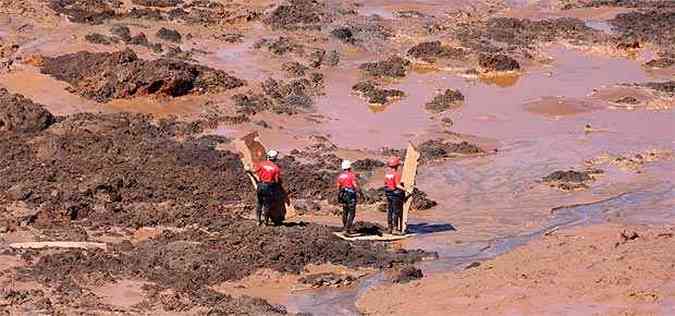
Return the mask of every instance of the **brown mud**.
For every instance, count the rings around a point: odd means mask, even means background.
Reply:
[[[600,313],[668,314],[674,305],[670,285],[660,286],[672,270],[650,251],[673,252],[653,234],[667,236],[675,223],[672,155],[673,89],[672,4],[668,1],[415,1],[387,0],[348,1],[134,0],[0,0],[0,86],[0,179],[0,309],[11,314],[240,314],[273,315],[304,312],[329,315],[437,313],[502,314]],[[341,159],[351,159],[365,189],[357,210],[358,229],[378,235],[385,225],[382,163],[392,156],[402,156],[409,141],[423,152],[409,225],[414,237],[390,244],[347,243],[331,235],[341,225],[334,184]],[[243,172],[232,139],[257,131],[267,146],[281,151],[285,181],[297,212],[285,226],[257,228],[250,219],[255,195]],[[12,250],[9,243],[35,241],[104,242],[108,250]],[[562,302],[555,289],[582,301]],[[403,298],[417,298],[416,306],[399,305]],[[311,266],[331,262],[337,267],[315,270]],[[374,296],[386,302],[375,307],[366,303]],[[576,267],[560,265],[569,262],[569,253],[575,253]],[[628,262],[629,270],[612,260]]]

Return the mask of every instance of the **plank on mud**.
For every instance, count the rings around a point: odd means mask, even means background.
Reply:
[[[409,143],[406,152],[406,157],[405,157],[401,180],[404,186],[407,195],[412,194],[414,189],[420,155],[419,153],[413,145]],[[408,219],[408,215],[412,202],[412,198],[409,198],[404,204],[402,218],[402,232],[406,231]]]
[[[54,248],[68,248],[91,249],[101,249],[106,250],[108,246],[104,243],[88,242],[78,242],[56,241],[51,242],[29,242],[13,243],[9,245],[10,248],[17,249],[31,249]]]
[[[338,237],[344,240],[351,241],[393,241],[400,240],[415,236],[415,234],[397,235],[384,234],[380,236],[381,235],[367,235],[347,236],[342,232],[334,232],[333,234]]]

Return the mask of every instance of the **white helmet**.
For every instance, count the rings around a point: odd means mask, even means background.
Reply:
[[[351,169],[352,162],[349,160],[343,160],[341,164],[341,166],[342,170],[346,170]]]
[[[273,160],[277,158],[278,156],[278,152],[275,150],[269,150],[267,153],[267,158],[271,160]]]

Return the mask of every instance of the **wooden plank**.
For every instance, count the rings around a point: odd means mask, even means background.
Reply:
[[[404,186],[407,195],[412,194],[414,189],[420,155],[419,153],[413,145],[409,143],[406,152],[406,157],[405,157],[401,180]],[[402,226],[401,231],[406,233],[409,212],[412,202],[412,198],[409,198],[404,204],[402,218]]]
[[[380,235],[367,235],[347,236],[342,232],[334,232],[333,234],[338,237],[344,240],[351,241],[393,241],[402,240],[411,237],[415,236],[415,234],[397,235],[386,234]]]
[[[79,242],[57,241],[51,242],[31,242],[13,243],[9,245],[10,248],[17,249],[32,249],[55,248],[66,248],[89,249],[101,249],[106,250],[108,246],[104,243],[88,242]]]

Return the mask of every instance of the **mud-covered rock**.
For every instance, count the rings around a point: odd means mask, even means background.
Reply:
[[[645,66],[653,68],[667,68],[672,66],[675,65],[675,58],[669,58],[666,57],[662,58],[658,58],[650,60],[649,61],[645,63]]]
[[[117,39],[98,33],[90,33],[86,35],[85,36],[85,40],[91,43],[96,44],[106,45],[110,45],[117,42]]]
[[[289,53],[304,54],[304,47],[291,39],[287,37],[281,36],[275,39],[262,39],[254,43],[253,47],[257,49],[266,48],[270,52],[276,55],[282,56]]]
[[[479,64],[481,68],[485,71],[491,72],[494,71],[498,72],[503,71],[515,71],[520,69],[520,64],[513,58],[507,55],[501,54],[480,54],[479,57]]]
[[[627,104],[633,104],[633,105],[641,103],[639,102],[641,101],[632,96],[626,96],[613,101],[616,103]]]
[[[167,41],[177,43],[181,43],[182,41],[182,35],[177,31],[172,29],[168,29],[163,27],[157,32],[156,36],[161,39]]]
[[[669,95],[675,95],[675,81],[665,81],[661,82],[651,82],[640,84],[640,86],[655,90],[659,92],[665,93]]]
[[[128,49],[123,51],[108,53],[99,53],[81,52],[54,57],[46,57],[41,72],[71,84],[71,91],[99,102],[106,102],[112,99],[123,98],[131,98],[136,96],[152,94],[161,94],[175,97],[191,93],[213,92],[231,89],[243,86],[246,82],[229,75],[224,71],[212,69],[204,66],[190,64],[180,61],[161,59],[149,61],[139,59],[133,51]]]
[[[497,41],[507,43],[511,45],[525,47],[533,46],[538,42],[549,42],[559,38],[564,39],[590,41],[595,35],[595,31],[586,25],[582,20],[574,18],[563,18],[539,20],[533,20],[504,17],[496,17],[488,20],[487,27],[487,33],[490,38]]]
[[[402,91],[394,89],[383,89],[373,82],[369,81],[365,81],[355,84],[352,88],[352,90],[360,94],[367,99],[370,104],[383,105],[404,97],[405,93]]]
[[[425,109],[434,113],[440,113],[451,109],[456,108],[462,105],[465,98],[463,94],[457,90],[451,89],[446,89],[444,93],[436,95],[431,101],[425,104]]]
[[[595,175],[602,173],[604,171],[597,169],[590,169],[582,171],[570,170],[558,170],[542,178],[543,182],[552,187],[554,187],[564,191],[571,191],[587,189],[592,182],[595,181]]]
[[[423,278],[423,273],[420,269],[414,266],[406,266],[397,270],[392,280],[393,283],[407,283],[411,281]]]
[[[411,63],[407,60],[398,56],[392,56],[387,59],[382,61],[367,63],[362,64],[359,68],[369,75],[375,77],[392,77],[396,78],[405,77],[407,73],[409,67]]]
[[[121,40],[125,42],[129,42],[131,39],[131,33],[130,29],[126,26],[122,25],[115,25],[111,27],[110,31],[113,36],[115,36]]]
[[[320,29],[322,23],[328,23],[332,20],[331,16],[327,14],[326,6],[322,2],[314,0],[288,0],[287,3],[280,5],[273,10],[263,21],[274,28],[289,29]]]
[[[68,17],[69,21],[76,23],[89,24],[101,24],[107,20],[114,18],[116,14],[114,8],[118,7],[121,3],[117,0],[49,0],[49,8],[60,14],[62,14]]]
[[[675,52],[675,33],[671,30],[675,28],[675,10],[651,10],[646,12],[633,12],[618,14],[614,19],[609,21],[616,31],[620,33],[618,42],[651,42],[671,53]]]
[[[433,41],[429,42],[423,42],[411,48],[407,51],[407,55],[413,58],[420,59],[427,62],[434,62],[438,59],[448,58],[453,59],[461,59],[466,56],[467,53],[464,49],[445,46],[439,41]]]
[[[282,70],[295,77],[304,77],[306,73],[309,69],[310,68],[297,62],[287,62],[283,64],[282,65]]]
[[[485,151],[478,146],[465,141],[458,143],[445,142],[441,140],[429,140],[417,146],[423,162],[437,160],[454,157],[459,154],[462,155],[472,155],[485,153]]]
[[[334,37],[344,42],[352,44],[356,42],[355,41],[354,35],[350,27],[340,27],[331,31],[330,34]]]
[[[56,122],[56,118],[41,105],[35,103],[21,95],[11,93],[4,88],[0,88],[0,133],[9,131],[10,132],[27,133],[38,132],[47,128],[51,125]],[[9,153],[2,152],[4,155]]]
[[[170,7],[174,7],[179,5],[183,3],[183,1],[181,0],[132,0],[132,3],[138,5],[150,7],[163,7],[161,8]]]
[[[332,287],[337,287],[348,286],[358,279],[350,275],[346,275],[340,274],[333,272],[326,272],[324,273],[310,274],[299,279],[300,283],[308,285],[313,288]]]
[[[145,34],[141,32],[131,38],[126,42],[131,45],[136,45],[148,48],[152,50],[153,52],[157,53],[161,53],[163,50],[161,44],[157,43],[152,43],[150,42]]]

